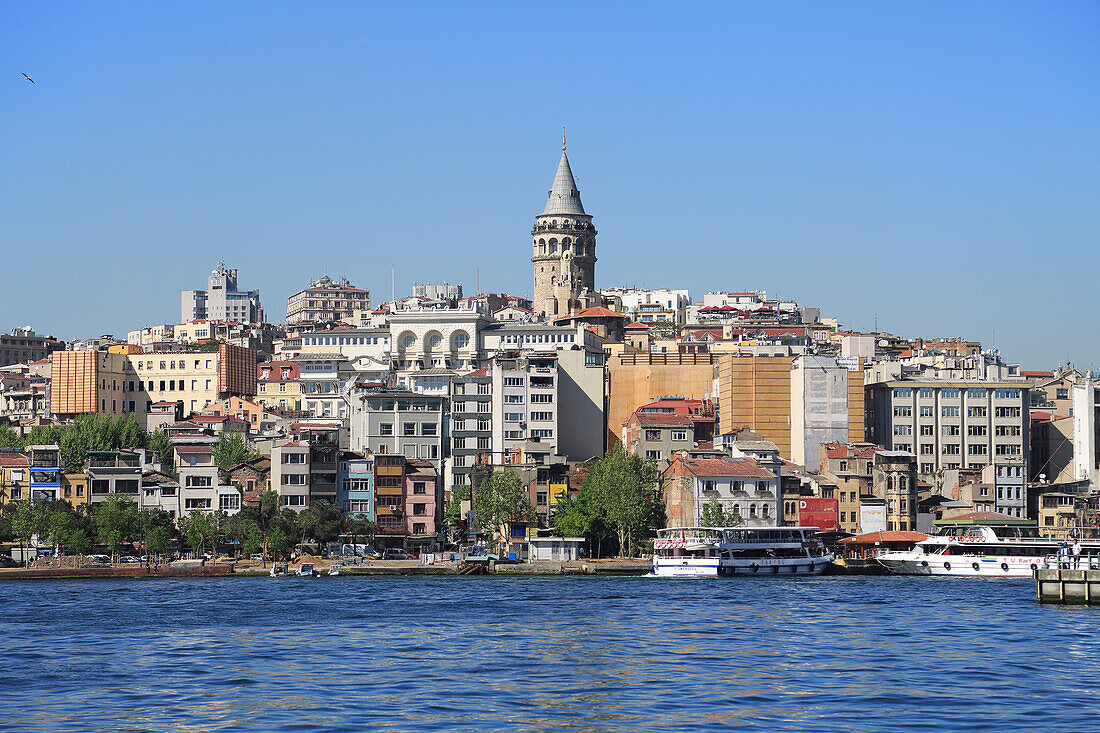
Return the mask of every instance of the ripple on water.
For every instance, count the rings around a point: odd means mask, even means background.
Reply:
[[[1031,582],[892,578],[823,578],[696,582],[625,578],[343,578],[333,583],[238,579],[0,582],[5,662],[30,684],[6,685],[1,729],[36,731],[306,730],[311,731],[414,730],[785,730],[898,729],[954,730],[1093,729],[1100,692],[1100,650],[1094,630],[1099,609],[1060,609],[1036,605]]]

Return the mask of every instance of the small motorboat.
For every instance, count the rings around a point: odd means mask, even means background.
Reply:
[[[300,577],[319,577],[319,571],[316,570],[313,563],[301,563],[297,571],[297,575]]]
[[[333,562],[330,566],[327,574],[330,576],[339,576],[343,575],[342,563],[338,562]]]
[[[274,578],[279,577],[285,577],[289,576],[289,571],[288,564],[284,562],[274,563],[269,573],[269,576]]]

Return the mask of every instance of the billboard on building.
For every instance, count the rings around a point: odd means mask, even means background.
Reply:
[[[803,498],[799,500],[799,508],[798,521],[801,526],[817,527],[820,531],[836,531],[838,527],[838,500],[834,498],[818,498]]]
[[[878,532],[886,530],[886,507],[883,505],[862,505],[860,508],[860,533]]]

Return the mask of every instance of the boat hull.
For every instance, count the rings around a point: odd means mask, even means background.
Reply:
[[[721,577],[744,576],[770,577],[800,575],[820,575],[828,568],[834,556],[827,555],[822,557],[808,558],[778,558],[747,560],[720,560],[716,558],[656,558],[653,565],[653,575],[660,577]]]
[[[1035,557],[979,556],[955,556],[929,555],[921,553],[885,553],[877,558],[889,573],[901,575],[951,576],[958,577],[1031,577],[1034,569],[1044,567],[1045,558]]]

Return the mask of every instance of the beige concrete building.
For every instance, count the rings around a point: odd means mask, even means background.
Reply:
[[[370,306],[370,291],[355,288],[346,278],[338,281],[326,275],[312,281],[306,289],[288,297],[286,322],[288,326],[303,323],[312,323],[333,322],[351,319],[355,311],[369,310]]]

